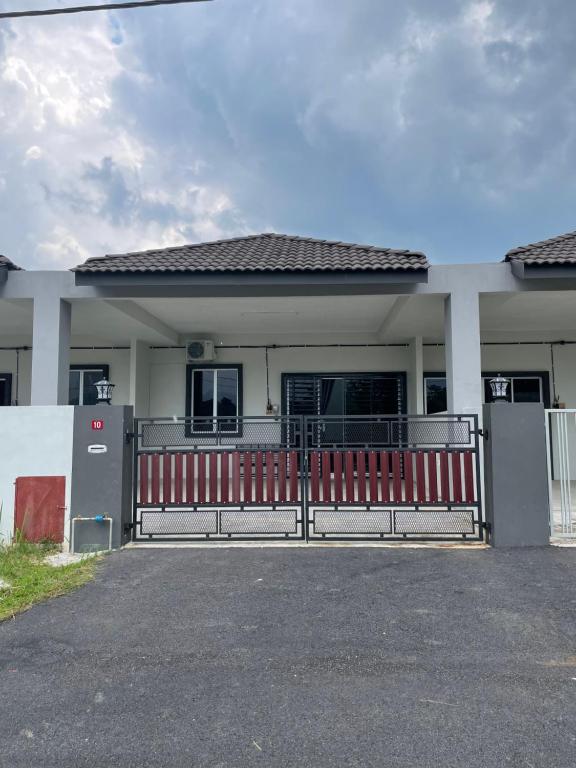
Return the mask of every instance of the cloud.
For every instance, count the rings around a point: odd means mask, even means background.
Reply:
[[[508,247],[573,229],[576,147],[576,52],[573,45],[576,6],[569,0],[405,0],[314,1],[230,0],[184,7],[92,15],[8,26],[0,38],[0,227],[0,249],[24,265],[67,266],[89,255],[272,230],[424,250],[436,260],[499,259]]]

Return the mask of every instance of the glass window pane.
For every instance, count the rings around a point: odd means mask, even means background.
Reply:
[[[218,399],[217,410],[217,416],[237,416],[237,371],[232,369],[228,370],[222,369],[217,371],[217,395]]]
[[[82,390],[83,396],[83,405],[93,405],[97,404],[97,391],[94,385],[103,378],[103,370],[84,370]]]
[[[69,405],[80,405],[80,371],[76,370],[71,370],[69,373]]]
[[[193,422],[193,429],[198,430],[213,430],[214,402],[214,370],[194,370],[193,375],[192,398],[192,415],[201,419]]]
[[[446,378],[442,377],[436,377],[434,378],[426,378],[426,413],[431,414],[443,412],[447,411],[447,387]]]
[[[537,403],[541,402],[541,382],[540,378],[533,377],[535,378],[514,378],[512,383],[513,387],[513,401],[516,403]]]
[[[234,369],[220,369],[216,371],[217,381],[216,380],[217,389],[217,415],[220,417],[231,416],[236,417],[238,413],[238,372]],[[223,431],[235,431],[237,427],[235,420],[230,422],[219,422],[220,429]]]

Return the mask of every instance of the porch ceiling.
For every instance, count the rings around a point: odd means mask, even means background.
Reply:
[[[338,296],[290,297],[259,299],[249,298],[211,299],[139,299],[137,303],[148,312],[176,330],[182,335],[203,333],[226,334],[249,334],[300,335],[324,333],[358,333],[377,334],[394,306],[397,296]],[[422,299],[431,297],[415,297],[411,299],[423,307]]]
[[[483,294],[480,303],[482,331],[491,333],[504,332],[512,332],[524,335],[561,333],[564,338],[574,337],[576,333],[576,291],[550,292],[531,292],[508,294]]]

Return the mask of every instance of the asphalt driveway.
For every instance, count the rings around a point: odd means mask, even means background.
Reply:
[[[283,549],[127,550],[107,557],[96,581],[73,594],[39,606],[0,627],[0,767],[106,768],[279,766],[321,768],[325,766],[571,768],[576,764],[576,549],[505,550]]]

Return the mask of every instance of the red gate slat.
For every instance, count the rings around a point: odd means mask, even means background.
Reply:
[[[346,502],[355,502],[354,477],[354,457],[352,451],[347,451],[345,455],[345,476],[346,498]]]
[[[322,495],[324,503],[332,501],[331,467],[331,454],[327,451],[322,451]]]
[[[235,451],[232,455],[232,501],[235,503],[241,503],[241,459],[239,451]]]
[[[252,453],[248,452],[243,453],[244,475],[244,503],[248,503],[252,502]]]
[[[287,455],[285,451],[280,451],[278,454],[278,502],[286,502],[287,496],[287,487],[286,483],[287,477]]]
[[[139,500],[141,504],[148,504],[148,466],[149,462],[147,454],[141,454],[140,457],[139,467],[140,471],[140,498]]]
[[[160,502],[160,458],[159,454],[152,454],[152,485],[151,492],[152,490],[151,499],[152,503],[157,504]]]
[[[362,502],[366,502],[366,487],[367,483],[366,472],[366,460],[364,451],[357,451],[357,461],[358,494],[358,501]]]
[[[411,451],[404,451],[404,459],[405,501],[410,502],[414,501],[414,478],[413,463],[414,453]]]
[[[311,490],[310,492],[311,496],[310,500],[313,502],[320,502],[319,483],[319,456],[317,452],[312,452],[310,455],[310,466],[311,486]]]
[[[446,451],[440,451],[440,500],[443,502],[449,502],[450,500],[449,473],[448,462],[448,455]]]
[[[428,478],[429,500],[431,502],[437,502],[438,500],[437,466],[437,452],[430,452],[428,455]]]
[[[255,499],[256,503],[262,503],[264,500],[263,469],[263,455],[262,451],[257,451],[255,455]]]
[[[455,502],[462,502],[462,489],[461,466],[461,452],[454,452],[452,455],[452,472],[453,494]]]
[[[270,450],[266,454],[266,481],[267,501],[272,502],[276,501],[275,495],[276,491],[275,484],[275,466],[274,455]]]
[[[370,502],[378,502],[378,484],[377,461],[377,453],[374,451],[370,451],[368,457],[369,476],[370,498]]]
[[[402,501],[402,483],[401,470],[400,451],[392,451],[392,478],[393,500],[398,502]]]
[[[174,495],[174,502],[178,504],[182,503],[183,499],[183,457],[181,453],[175,454],[175,472]]]
[[[291,502],[297,502],[299,498],[298,481],[299,483],[298,472],[298,454],[296,451],[292,451],[288,454],[289,462],[289,497]]]
[[[385,451],[380,451],[381,473],[381,497],[383,502],[388,502],[390,499],[390,481],[389,454]]]
[[[218,503],[218,453],[211,453],[209,459],[209,497],[210,503]]]
[[[206,502],[206,453],[198,453],[198,503],[201,504]]]
[[[171,503],[172,499],[172,471],[171,467],[172,463],[170,454],[165,453],[163,457],[163,504]]]
[[[189,452],[186,456],[186,501],[190,504],[195,503],[195,455]]]
[[[343,498],[343,481],[342,470],[343,466],[342,461],[342,453],[338,451],[333,454],[334,470],[334,502],[342,502]]]
[[[229,465],[230,455],[227,451],[221,454],[221,467],[220,490],[220,499],[222,503],[229,503]]]
[[[424,453],[421,451],[416,452],[416,493],[417,491],[416,502],[422,503],[426,501],[425,465]]]
[[[472,503],[476,502],[476,497],[474,479],[473,455],[471,451],[464,451],[464,468],[465,490],[465,501]]]

